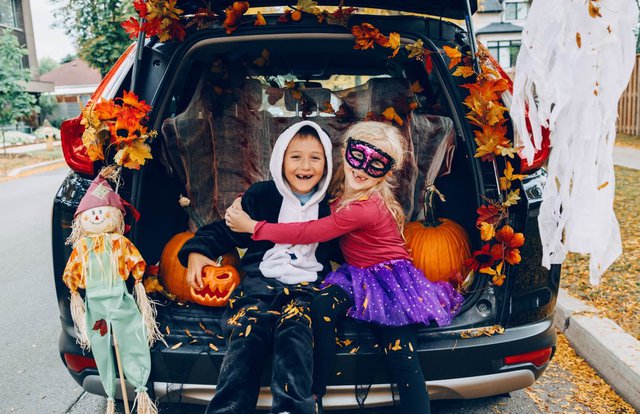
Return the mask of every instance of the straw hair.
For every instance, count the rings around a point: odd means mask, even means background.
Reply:
[[[375,186],[365,191],[359,191],[345,195],[345,184],[344,157],[342,167],[338,168],[334,175],[333,181],[330,187],[330,192],[335,199],[340,199],[340,203],[337,208],[338,210],[357,200],[368,197],[374,193],[378,193],[393,216],[401,232],[403,231],[405,219],[404,210],[397,200],[393,191],[396,186],[395,176],[391,173],[399,170],[403,165],[405,149],[403,143],[404,138],[396,127],[381,122],[371,121],[364,121],[354,125],[347,130],[343,138],[342,148],[346,151],[347,139],[351,138],[369,143],[381,149],[394,158],[395,162],[390,173]]]

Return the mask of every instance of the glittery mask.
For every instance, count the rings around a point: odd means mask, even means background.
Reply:
[[[368,175],[373,178],[379,178],[385,175],[393,167],[395,160],[388,154],[372,144],[349,137],[347,141],[347,145],[345,155],[346,162],[354,169],[362,170]]]

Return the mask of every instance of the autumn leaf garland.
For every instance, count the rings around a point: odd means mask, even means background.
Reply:
[[[507,134],[507,120],[504,115],[508,110],[501,102],[500,97],[509,87],[508,81],[504,79],[489,65],[489,53],[486,48],[480,47],[477,57],[479,61],[481,70],[474,83],[459,85],[470,92],[463,102],[468,109],[466,117],[475,128],[474,133],[476,148],[475,157],[488,162],[494,162],[498,156],[505,158],[505,168],[499,178],[499,187],[503,194],[502,201],[490,200],[477,210],[478,216],[476,223],[483,244],[481,249],[474,251],[471,257],[465,263],[473,270],[491,276],[493,285],[502,286],[506,276],[505,262],[512,266],[521,262],[520,249],[524,244],[524,234],[515,232],[513,228],[507,224],[509,207],[516,205],[520,199],[520,190],[511,188],[514,182],[523,179],[525,175],[517,174],[508,158],[513,158],[517,152]],[[452,75],[466,78],[475,75],[469,56],[463,56],[458,49],[444,46],[445,53],[449,58],[449,70],[455,69]]]
[[[154,130],[148,130],[143,124],[146,119],[151,108],[144,100],[140,101],[133,92],[124,91],[122,98],[110,99],[102,99],[96,103],[89,103],[82,112],[81,124],[85,126],[85,130],[82,136],[82,142],[90,159],[96,161],[105,159],[104,149],[115,148],[116,152],[114,156],[115,164],[138,170],[147,160],[152,158],[150,146],[146,143],[147,139],[155,137],[158,133]]]

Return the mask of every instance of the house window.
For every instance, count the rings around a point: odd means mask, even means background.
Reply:
[[[17,27],[16,14],[16,10],[14,0],[0,0],[0,26],[3,26],[13,28]]]
[[[523,20],[526,19],[529,9],[529,1],[515,1],[513,2],[506,2],[504,5],[504,15],[505,21]]]
[[[506,41],[488,41],[487,46],[490,52],[498,61],[503,68],[510,68],[515,66],[516,59],[521,45],[521,40],[508,40]]]

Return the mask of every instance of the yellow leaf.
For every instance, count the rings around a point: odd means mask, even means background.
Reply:
[[[424,53],[424,48],[423,41],[420,39],[413,43],[414,44],[409,44],[404,46],[405,48],[409,53],[408,58],[414,58],[421,59]]]
[[[323,317],[324,321],[329,322],[332,320],[328,317],[326,316]]]
[[[290,293],[288,288],[285,287],[284,290],[285,295],[289,295],[289,293]]]
[[[397,351],[403,348],[402,347],[400,344],[400,339],[397,339],[393,347],[389,348],[394,351]]]
[[[464,78],[470,77],[476,74],[471,66],[460,66],[456,68],[457,69],[453,72],[453,76],[461,76]]]
[[[209,343],[208,346],[213,350],[217,352],[218,351],[220,350],[214,345],[215,344]]]
[[[173,350],[177,349],[182,346],[182,342],[180,342],[176,344],[171,347],[170,349]]]
[[[252,325],[248,325],[245,331],[245,337],[246,337],[250,334],[252,327]]]
[[[495,235],[495,229],[493,225],[489,223],[485,222],[481,222],[480,225],[480,231],[481,239],[484,241],[488,241],[492,239]]]
[[[508,207],[509,207],[516,204],[520,200],[520,196],[519,195],[520,191],[521,190],[517,189],[508,193],[507,198],[502,204],[503,206]]]

